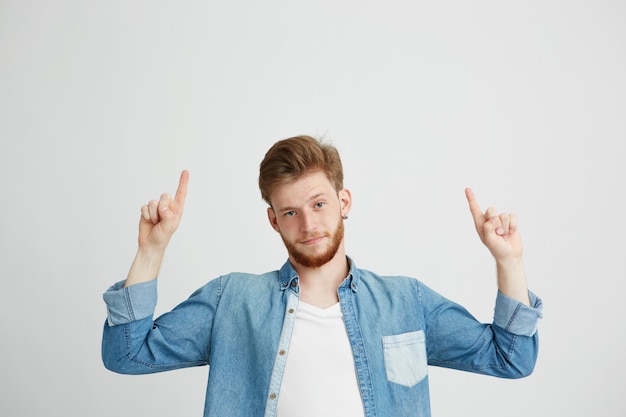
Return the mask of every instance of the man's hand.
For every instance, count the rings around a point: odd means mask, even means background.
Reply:
[[[176,230],[181,220],[186,196],[189,177],[188,171],[184,170],[181,174],[179,184],[174,199],[168,194],[162,194],[159,201],[153,200],[141,207],[141,215],[139,227],[138,250],[124,285],[128,286],[156,279],[162,262],[165,250],[171,237]]]
[[[522,262],[522,256],[523,248],[520,235],[517,226],[517,217],[513,214],[498,214],[494,208],[490,207],[483,213],[477,201],[473,192],[470,188],[466,188],[465,193],[477,232],[481,240],[489,250],[496,260],[498,288],[502,293],[527,305],[530,305],[524,269]]]
[[[147,249],[164,250],[181,221],[186,196],[189,177],[188,171],[184,170],[181,174],[179,184],[174,199],[167,193],[162,194],[159,200],[151,200],[148,204],[141,207],[141,217],[139,227],[139,237],[138,242],[140,248]]]
[[[521,239],[517,226],[517,218],[515,214],[498,214],[494,208],[490,207],[483,213],[479,205],[473,192],[470,188],[466,188],[465,191],[466,196],[476,229],[481,240],[489,250],[497,261],[502,261],[517,258],[521,258],[523,250]]]

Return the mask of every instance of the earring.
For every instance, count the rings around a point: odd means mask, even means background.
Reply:
[[[348,219],[348,216],[347,215],[343,215],[342,217],[344,220]]]

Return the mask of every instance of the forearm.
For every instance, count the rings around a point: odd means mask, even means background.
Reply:
[[[420,293],[425,312],[426,328],[429,364],[439,366],[507,378],[517,378],[529,375],[532,371],[536,360],[537,346],[537,323],[541,315],[542,302],[539,298],[530,292],[532,307],[527,307],[501,292],[497,294],[492,324],[481,323],[463,307],[443,297],[421,284]]]
[[[104,297],[108,312],[107,319],[103,332],[102,357],[106,367],[116,372],[128,374],[142,374],[199,365],[206,365],[208,355],[213,319],[222,286],[222,279],[208,283],[171,311],[153,319],[157,300],[157,280],[122,288],[123,282],[116,283],[105,292]]]
[[[132,264],[125,282],[124,287],[141,283],[157,279],[164,255],[164,249],[147,249],[140,247]]]
[[[511,298],[519,301],[528,306],[530,306],[530,301],[528,293],[528,288],[522,260],[522,257],[516,257],[509,259],[496,259],[497,273],[497,282],[499,291]]]

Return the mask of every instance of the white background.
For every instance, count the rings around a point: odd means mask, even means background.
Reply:
[[[263,272],[277,268],[287,259],[281,240],[269,226],[256,184],[258,165],[269,146],[277,140],[300,134],[324,135],[340,149],[354,202],[346,233],[347,250],[359,266],[384,274],[410,274],[471,310],[480,320],[491,321],[495,287],[494,263],[475,234],[462,189],[472,185],[482,205],[519,214],[529,286],[545,300],[538,364],[532,377],[510,381],[430,367],[433,415],[438,416],[626,416],[624,385],[626,343],[623,305],[626,274],[625,178],[626,134],[626,4],[619,1],[494,1],[454,2],[338,0],[300,1],[36,1],[0,0],[0,380],[0,416],[201,416],[208,367],[147,376],[121,376],[105,370],[100,361],[100,339],[106,311],[100,295],[115,281],[124,279],[136,249],[136,232],[140,206],[165,191],[174,192],[181,169],[190,169],[191,179],[185,217],[171,244],[161,274],[158,313],[168,310],[209,279],[231,271]]]

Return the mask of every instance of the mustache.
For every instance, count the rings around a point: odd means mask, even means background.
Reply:
[[[300,241],[306,241],[318,238],[325,237],[330,237],[330,233],[328,232],[324,232],[326,233],[316,234],[307,234],[301,237]]]

